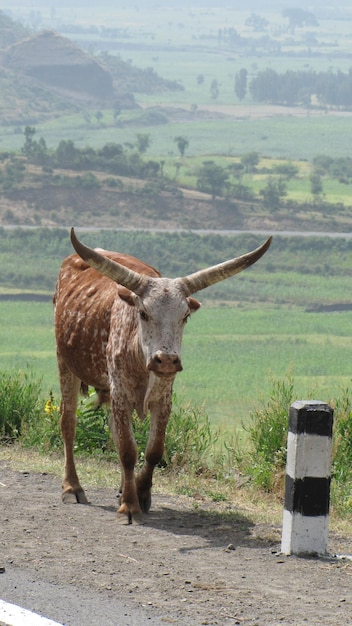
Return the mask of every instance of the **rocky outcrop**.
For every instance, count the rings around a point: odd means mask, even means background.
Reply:
[[[6,49],[2,56],[1,63],[7,69],[22,73],[39,81],[45,85],[92,97],[103,100],[113,97],[113,80],[109,71],[69,40],[51,31],[44,31],[34,36],[20,41]]]

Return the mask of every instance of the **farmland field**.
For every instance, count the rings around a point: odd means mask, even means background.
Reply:
[[[308,313],[300,310],[270,309],[250,309],[245,311],[230,307],[205,306],[192,317],[186,328],[183,347],[183,359],[184,371],[176,378],[175,391],[180,401],[203,407],[213,424],[236,430],[248,420],[249,412],[268,399],[272,381],[292,375],[298,399],[314,398],[328,402],[339,395],[340,390],[349,386],[352,378],[352,339],[348,334],[350,326],[350,313]],[[0,314],[2,322],[0,332],[0,370],[20,370],[30,372],[42,381],[42,394],[47,398],[51,389],[55,396],[59,395],[53,326],[53,311],[50,303],[21,302],[0,302]]]

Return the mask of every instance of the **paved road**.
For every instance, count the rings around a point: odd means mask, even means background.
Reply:
[[[128,228],[121,228],[119,229],[113,229],[114,231],[129,232],[132,230],[156,233],[161,233],[190,232],[201,235],[214,234],[225,236],[231,236],[243,234],[250,234],[266,236],[273,235],[273,236],[294,237],[323,237],[347,239],[352,238],[352,232],[328,232],[306,231],[285,231],[263,230],[236,230],[194,229],[169,229],[147,228],[138,228],[134,229]],[[90,227],[75,227],[75,231],[80,232],[87,232],[105,230],[98,227],[94,228]]]
[[[226,230],[206,229],[178,229],[156,228],[113,228],[113,232],[120,232],[141,231],[155,233],[172,233],[191,232],[197,234],[216,234],[224,236],[231,236],[243,234],[250,234],[267,236],[271,235],[275,236],[292,237],[323,237],[347,239],[352,239],[352,232],[332,232],[310,231],[279,231],[263,229]],[[0,227],[6,230],[15,230],[19,229],[32,230],[42,228],[37,226],[17,225],[4,225]],[[75,227],[75,231],[80,232],[92,232],[106,230],[112,231],[110,229],[90,226],[88,227]],[[61,227],[69,231],[71,226],[63,226]],[[51,228],[59,228],[56,226]]]
[[[9,603],[17,605],[38,615],[44,616],[49,620],[67,626],[128,626],[163,626],[165,622],[156,621],[155,612],[148,611],[148,607],[143,608],[109,597],[108,593],[87,592],[78,589],[71,585],[59,585],[40,580],[35,573],[6,565],[6,571],[0,575],[0,598]],[[7,616],[11,613],[11,606],[7,611],[0,603],[0,626],[6,625],[17,626],[46,626],[49,622],[24,613],[20,621]]]

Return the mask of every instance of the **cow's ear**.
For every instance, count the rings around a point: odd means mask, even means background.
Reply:
[[[201,303],[197,300],[191,297],[188,297],[187,300],[191,313],[192,313],[196,312],[201,306]]]
[[[126,303],[131,306],[136,306],[136,305],[138,301],[138,297],[135,293],[123,286],[119,285],[118,284],[118,289],[117,287],[119,297]]]

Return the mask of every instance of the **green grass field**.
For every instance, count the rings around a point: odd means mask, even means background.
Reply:
[[[219,119],[205,121],[171,122],[165,125],[149,126],[129,125],[125,127],[117,127],[112,121],[111,110],[104,112],[102,124],[87,124],[81,116],[62,117],[55,121],[35,125],[38,139],[43,136],[49,148],[56,148],[60,141],[71,139],[79,147],[91,146],[97,149],[112,141],[118,143],[135,142],[137,133],[143,132],[150,135],[151,144],[147,154],[151,157],[179,156],[174,139],[178,135],[188,139],[189,145],[186,156],[213,155],[235,156],[255,151],[264,156],[275,158],[312,160],[316,155],[327,154],[332,157],[343,157],[350,156],[350,147],[348,139],[352,129],[352,117],[327,116],[321,115],[314,117],[276,117],[261,119],[244,118],[238,121]],[[24,142],[24,138],[22,134],[15,135],[5,127],[0,127],[0,150],[20,150]]]
[[[349,335],[350,323],[350,313],[308,313],[299,310],[273,309],[253,309],[245,310],[205,306],[191,318],[186,328],[183,346],[183,359],[184,371],[176,378],[175,391],[182,402],[202,406],[213,424],[237,431],[247,421],[251,410],[269,398],[272,380],[284,378],[289,372],[293,377],[298,399],[314,398],[328,402],[339,396],[340,390],[350,385],[352,374],[351,356],[352,339]],[[52,307],[50,303],[28,303],[0,302],[1,325],[0,334],[0,370],[29,370],[42,381],[42,392],[44,397],[49,397],[51,389],[58,398],[59,391],[56,365]]]

